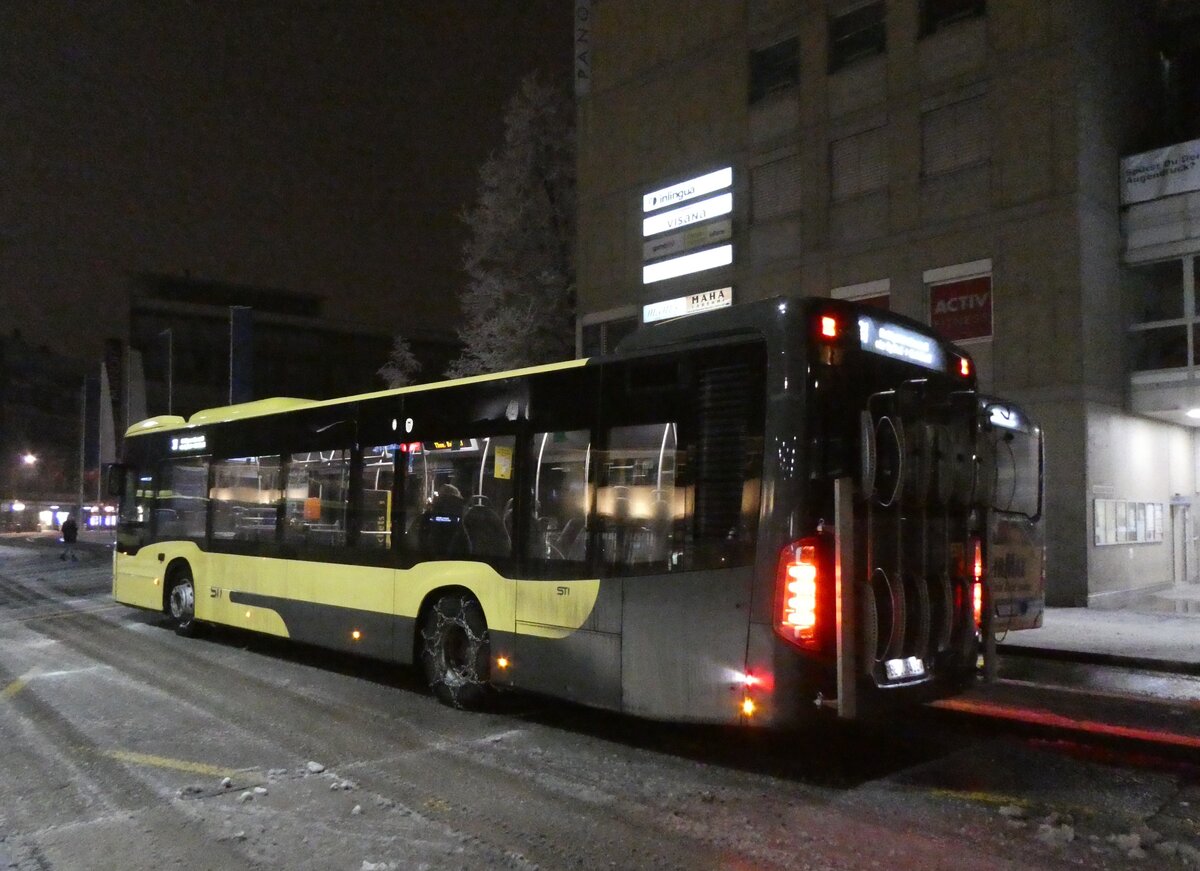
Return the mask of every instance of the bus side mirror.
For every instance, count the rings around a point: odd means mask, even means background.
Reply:
[[[126,465],[117,463],[105,464],[104,471],[104,494],[107,498],[118,499],[123,495],[125,479],[128,469]]]

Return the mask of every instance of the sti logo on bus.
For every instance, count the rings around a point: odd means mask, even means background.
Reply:
[[[170,450],[173,452],[185,452],[197,450],[204,450],[206,447],[206,436],[202,434],[192,436],[174,437],[170,440]]]
[[[942,349],[936,341],[915,331],[892,323],[880,322],[870,316],[859,316],[860,346],[867,351],[907,362],[914,363],[933,370],[940,370],[944,368],[944,359]]]

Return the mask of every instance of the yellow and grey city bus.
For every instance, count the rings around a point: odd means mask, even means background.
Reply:
[[[1040,625],[1043,581],[1041,432],[1018,407],[978,393],[972,358],[919,324],[886,311],[825,299],[773,299],[645,326],[609,356],[322,401],[278,398],[138,422],[127,431],[124,461],[109,470],[109,489],[121,499],[113,594],[118,602],[162,612],[182,635],[202,624],[223,624],[422,668],[435,696],[461,708],[485,704],[495,690],[515,688],[661,720],[787,726],[825,707],[851,717],[954,692],[977,674],[984,639],[998,630]]]

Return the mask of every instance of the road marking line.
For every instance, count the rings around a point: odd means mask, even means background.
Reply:
[[[125,763],[163,768],[216,777],[232,776],[238,773],[234,770],[217,766],[153,755],[119,750],[100,751],[105,756]]]
[[[1200,737],[1155,730],[1078,719],[1046,711],[1011,707],[983,702],[952,698],[931,702],[932,706],[944,709],[1081,732],[1088,734],[1129,739],[1200,750]]]
[[[946,788],[938,788],[931,790],[930,794],[936,797],[945,797],[965,800],[979,803],[1001,805],[1009,805],[1028,809],[1031,804],[1030,800],[1001,794],[975,790],[958,790]]]
[[[18,694],[28,683],[24,678],[18,678],[0,690],[0,698],[11,698]]]
[[[111,604],[90,608],[83,608],[51,612],[43,614],[37,614],[21,617],[0,620],[0,626],[15,624],[27,624],[38,620],[53,619],[82,615],[96,614],[123,606],[116,604]]]

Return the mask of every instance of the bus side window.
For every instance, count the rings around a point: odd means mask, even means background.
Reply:
[[[213,486],[209,494],[213,504],[213,539],[261,542],[274,542],[276,534],[278,506],[282,499],[281,472],[281,459],[279,455],[218,459],[213,464]]]
[[[513,463],[515,435],[445,440],[409,444],[405,490],[406,518],[405,550],[427,558],[503,558],[511,555],[511,537],[504,523],[504,515],[513,498]]]
[[[589,481],[591,453],[590,432],[586,430],[534,434],[532,454],[535,463],[529,488],[534,497],[530,502],[532,515],[526,529],[528,557],[533,560],[553,560],[583,563],[587,560],[588,517],[591,500]]]
[[[395,471],[395,458],[398,446],[394,444],[364,448],[360,477],[361,501],[358,547],[373,550],[386,550],[391,548],[392,502]]]
[[[160,463],[153,512],[154,540],[159,541],[184,539],[198,541],[206,538],[208,494],[208,457],[184,457]]]
[[[617,572],[650,573],[664,572],[682,566],[686,525],[690,516],[688,494],[678,477],[686,457],[678,442],[678,429],[674,421],[640,425],[615,427],[608,431],[607,448],[597,456],[599,487],[596,500],[600,562]]]
[[[126,469],[123,479],[119,510],[118,549],[124,552],[134,552],[149,540],[151,514],[154,502],[153,478],[149,473],[131,466]]]
[[[285,504],[284,542],[316,546],[344,546],[346,539],[346,522],[348,517],[351,452],[346,450],[293,453],[288,464]]]

